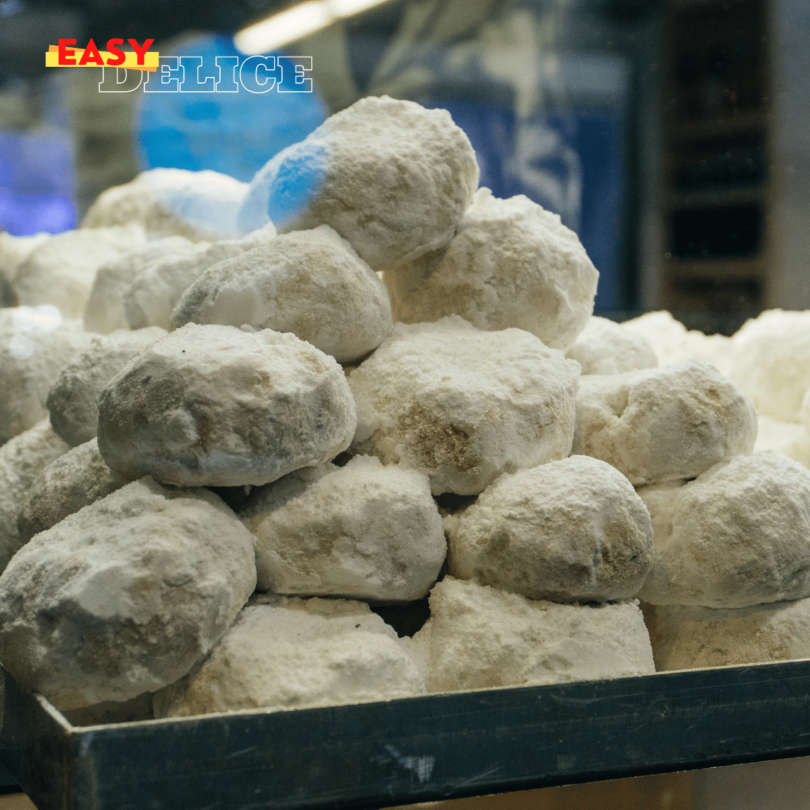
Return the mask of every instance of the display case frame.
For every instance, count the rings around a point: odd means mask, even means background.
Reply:
[[[810,755],[810,660],[687,671],[599,681],[454,693],[356,705],[269,712],[255,711],[84,727],[72,726],[44,697],[22,693],[12,678],[4,672],[0,758],[40,810],[251,810],[260,808],[357,810],[796,756]]]

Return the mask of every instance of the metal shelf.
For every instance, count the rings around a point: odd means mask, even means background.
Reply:
[[[158,810],[251,810],[259,808],[361,810],[396,805],[810,754],[810,660],[660,674],[637,678],[449,694],[370,704],[267,713],[258,711],[80,728],[71,726],[44,698],[22,693],[6,675],[0,758],[41,810]]]

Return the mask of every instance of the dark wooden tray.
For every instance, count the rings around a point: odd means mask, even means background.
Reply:
[[[645,677],[438,695],[379,703],[270,713],[249,712],[91,727],[73,727],[42,697],[21,693],[12,678],[5,674],[0,731],[0,759],[41,810],[250,810],[261,808],[379,808],[392,805],[810,754],[810,660],[660,674]]]

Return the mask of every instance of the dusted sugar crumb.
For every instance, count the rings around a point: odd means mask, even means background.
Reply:
[[[447,110],[429,110],[413,102],[383,97],[366,97],[333,115],[304,140],[281,151],[255,175],[240,214],[240,224],[244,231],[261,227],[270,218],[283,231],[313,228],[326,223],[348,240],[359,256],[375,270],[390,268],[444,245],[452,238],[477,186],[479,174],[474,151],[465,133],[454,124]]]
[[[395,320],[410,323],[435,321],[452,314],[459,315],[480,329],[496,331],[512,327],[523,329],[537,336],[548,346],[565,351],[574,341],[592,314],[599,275],[575,233],[563,225],[559,217],[522,195],[503,200],[493,197],[488,188],[478,190],[455,235],[447,246],[386,273],[384,279],[390,294]]]
[[[601,459],[613,465],[635,485],[641,485],[695,477],[713,465],[735,455],[753,452],[757,430],[756,413],[751,401],[710,365],[693,361],[680,365],[616,375],[582,377],[577,398],[576,428],[572,452]]]
[[[653,674],[654,666],[649,637],[640,610],[635,601],[597,606],[565,605],[544,601],[531,601],[519,595],[448,577],[436,585],[430,596],[431,618],[419,634],[430,633],[429,692],[444,692],[483,688],[549,684],[585,680],[595,680]]]
[[[186,240],[189,247],[183,250],[170,251],[154,256],[147,262],[141,262],[137,272],[129,276],[116,292],[121,297],[118,303],[123,315],[123,329],[140,329],[150,326],[159,326],[167,332],[171,330],[170,319],[172,309],[186,287],[208,266],[205,262],[205,257],[211,247],[215,246],[221,252],[220,244],[228,245],[232,243],[191,242]],[[223,252],[225,256],[233,254]]]
[[[230,326],[189,324],[151,345],[113,378],[99,396],[98,444],[107,465],[132,478],[150,475],[162,483],[178,486],[235,486],[267,484],[296,469],[326,463],[348,447],[356,426],[355,405],[344,375],[336,361],[295,336],[264,330],[252,334]]]
[[[498,477],[467,510],[445,521],[449,539],[450,572],[457,578],[471,579],[531,598],[562,602],[585,601],[615,601],[630,598],[638,592],[653,562],[652,529],[648,511],[625,476],[607,463],[583,456],[574,456]]]
[[[357,362],[378,346],[391,330],[391,311],[387,293],[379,278],[343,238],[325,224],[315,229],[284,234],[250,251],[212,266],[189,287],[176,307],[172,320],[175,327],[187,323],[244,325],[292,333],[343,363]]]
[[[411,325],[396,324],[390,337],[348,377],[358,407],[358,426],[352,445],[352,452],[377,455],[385,464],[395,463],[428,474],[434,496],[442,493],[477,494],[500,474],[569,456],[573,434],[574,402],[580,367],[530,334],[516,328],[495,332],[479,331],[456,315],[435,323]]]
[[[272,159],[249,186],[217,173],[156,169],[100,196],[78,231],[23,242],[0,233],[0,303],[49,301],[102,337],[45,321],[18,328],[18,308],[0,313],[0,662],[25,689],[43,694],[77,724],[108,723],[240,711],[272,711],[377,701],[434,693],[640,676],[664,670],[810,657],[810,471],[769,448],[810,464],[810,313],[765,312],[732,338],[689,331],[665,312],[618,324],[592,315],[598,274],[575,233],[523,195],[502,201],[480,188],[473,148],[447,112],[385,97],[363,99]]]
[[[280,598],[269,598],[264,604],[251,604],[242,611],[234,624],[196,673],[155,696],[156,716],[184,716],[259,708],[274,710],[386,700],[422,694],[425,690],[424,679],[416,665],[396,639],[396,634],[363,603],[343,600]]]
[[[256,586],[253,538],[218,497],[205,490],[166,490],[147,478],[133,482],[38,534],[16,554],[0,578],[0,661],[24,689],[45,695],[59,709],[72,709],[107,701],[122,702],[173,683],[191,670],[223,635]]]
[[[810,658],[810,598],[781,602],[734,609],[713,609],[704,607],[670,606],[645,606],[645,617],[649,627],[656,669],[662,671],[749,664]]]
[[[246,507],[246,524],[256,537],[258,589],[307,596],[339,596],[384,602],[409,601],[425,597],[438,576],[447,551],[441,520],[426,477],[415,471],[382,465],[377,458],[357,456],[340,468],[334,467],[297,488],[295,497],[284,479],[254,492]],[[293,474],[295,484],[303,484],[301,478]],[[284,489],[284,493],[274,494],[276,488]]]
[[[740,608],[752,605],[810,597],[810,470],[779,453],[758,453],[751,456],[738,456],[715,466],[692,481],[643,488],[638,491],[651,516],[655,549],[653,567],[638,595],[640,599],[653,604],[697,605],[715,608]]]

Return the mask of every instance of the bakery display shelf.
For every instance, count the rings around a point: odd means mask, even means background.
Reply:
[[[810,754],[810,660],[679,672],[613,680],[456,693],[357,705],[278,712],[250,712],[74,728],[44,698],[23,693],[5,673],[0,758],[40,810],[158,810],[242,810],[264,808],[379,808],[402,804]]]

